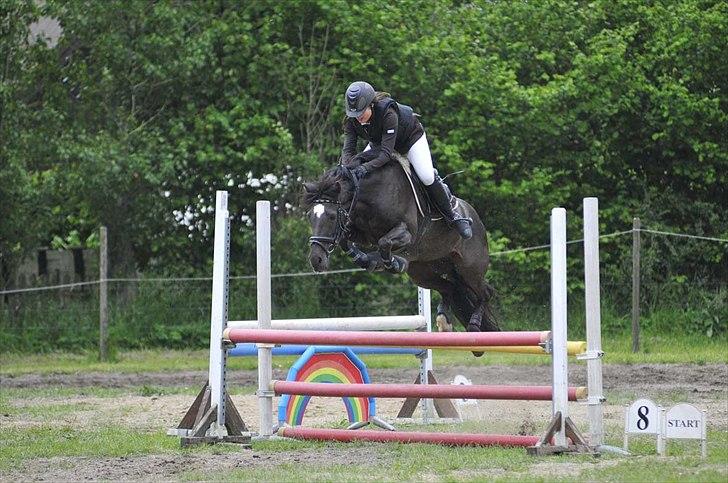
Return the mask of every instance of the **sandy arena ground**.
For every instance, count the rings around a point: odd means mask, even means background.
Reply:
[[[284,463],[316,466],[325,461],[329,464],[387,464],[392,457],[372,446],[356,447],[338,446],[324,449],[305,449],[289,452],[239,451],[234,458],[228,453],[193,452],[108,458],[69,457],[34,460],[8,472],[0,472],[0,481],[39,480],[168,480],[194,469],[206,474],[223,469],[272,467]],[[694,365],[613,365],[605,365],[604,375],[605,392],[610,399],[605,406],[605,426],[610,437],[621,441],[623,418],[623,404],[638,397],[647,397],[666,405],[685,400],[707,410],[711,429],[728,430],[728,364]],[[20,408],[19,415],[0,415],[0,426],[7,428],[30,427],[48,424],[46,420],[26,414],[21,409],[61,404],[77,405],[79,409],[58,416],[59,429],[70,425],[81,428],[114,425],[137,429],[143,432],[163,432],[177,425],[193,400],[189,395],[142,396],[138,395],[104,398],[79,395],[75,397],[54,398],[49,397],[9,401],[14,406]],[[44,375],[26,375],[12,378],[0,376],[0,388],[45,387],[76,387],[80,394],[84,387],[130,388],[130,394],[140,387],[201,387],[207,375],[199,370],[175,373]],[[539,434],[550,418],[550,402],[482,401],[462,407],[463,419],[482,421],[483,432],[498,432],[516,434]],[[441,383],[448,383],[458,374],[466,375],[474,384],[541,385],[550,379],[550,368],[546,366],[453,366],[436,368],[436,375]],[[312,398],[304,419],[304,426],[332,427],[346,418],[341,399]],[[254,395],[235,395],[232,399],[251,430],[258,431],[257,400]],[[370,369],[372,382],[412,382],[417,374],[416,369]],[[229,372],[230,387],[255,387],[257,374],[254,370]],[[393,423],[402,401],[394,399],[377,399],[377,414]],[[545,462],[539,472],[544,477],[569,475],[569,468]],[[586,385],[583,366],[571,366],[570,385]],[[573,403],[570,407],[572,419],[582,424],[586,419],[586,406]],[[285,378],[284,372],[274,371],[274,378]]]

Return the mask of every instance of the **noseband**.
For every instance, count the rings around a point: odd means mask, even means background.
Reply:
[[[341,241],[349,234],[350,228],[350,215],[353,204],[348,211],[343,208],[341,202],[337,201],[319,199],[313,202],[317,204],[337,204],[337,219],[333,236],[311,236],[309,239],[310,244],[319,246],[330,255]]]

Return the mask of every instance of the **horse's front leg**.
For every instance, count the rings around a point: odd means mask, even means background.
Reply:
[[[407,263],[405,259],[401,257],[393,257],[392,251],[408,246],[412,243],[413,237],[404,222],[400,222],[386,234],[378,240],[379,253],[382,259],[384,267],[389,270],[398,273],[406,271],[407,267]]]
[[[369,256],[364,252],[357,247],[356,244],[351,242],[347,240],[342,240],[339,245],[342,250],[351,258],[354,263],[360,267],[365,269],[369,269],[371,260]]]

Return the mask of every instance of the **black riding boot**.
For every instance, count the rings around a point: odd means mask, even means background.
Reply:
[[[466,240],[472,237],[472,231],[471,226],[472,220],[461,216],[452,209],[447,190],[439,176],[435,176],[434,183],[426,187],[427,192],[432,202],[445,218],[449,226],[454,226],[461,237]]]

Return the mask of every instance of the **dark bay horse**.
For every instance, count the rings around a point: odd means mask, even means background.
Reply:
[[[463,200],[457,200],[461,214],[472,219],[473,237],[463,241],[454,229],[450,228],[437,212],[431,214],[425,203],[420,203],[424,216],[418,207],[410,181],[405,172],[409,167],[406,161],[390,162],[356,182],[347,167],[337,166],[325,173],[318,181],[306,183],[302,205],[308,212],[312,230],[309,260],[314,270],[320,272],[328,269],[330,255],[338,245],[360,266],[372,270],[385,270],[396,273],[406,272],[416,285],[435,290],[441,294],[442,301],[438,308],[437,323],[441,330],[453,330],[446,313],[450,310],[468,331],[500,331],[489,304],[494,289],[483,278],[490,264],[485,228],[478,214],[472,206]],[[361,250],[374,249],[368,254]],[[423,201],[423,190],[418,190]]]

